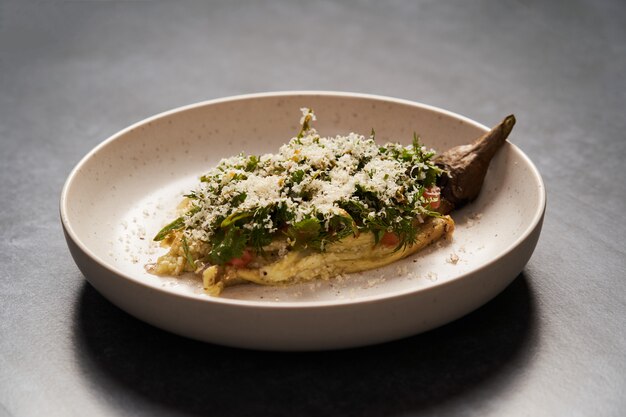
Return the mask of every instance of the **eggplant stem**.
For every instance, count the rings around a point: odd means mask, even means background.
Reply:
[[[455,147],[445,152],[435,159],[435,163],[445,171],[438,183],[441,189],[443,203],[440,210],[444,215],[476,199],[481,189],[490,163],[497,152],[503,145],[515,125],[516,120],[514,115],[509,115],[489,131],[475,140],[470,144]]]

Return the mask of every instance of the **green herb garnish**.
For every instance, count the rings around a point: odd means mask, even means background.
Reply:
[[[171,231],[182,229],[185,225],[185,218],[181,216],[161,229],[158,233],[153,239],[155,241],[160,241],[164,239],[168,236]]]
[[[183,250],[190,265],[194,265],[186,239],[190,236],[207,244],[210,249],[203,261],[221,265],[241,256],[246,249],[263,256],[268,246],[277,239],[283,239],[293,248],[306,248],[323,251],[328,244],[365,232],[371,232],[377,244],[386,233],[394,233],[399,239],[398,250],[415,242],[418,222],[427,217],[440,215],[430,209],[424,194],[425,189],[435,184],[443,171],[433,163],[434,151],[425,149],[416,133],[408,147],[394,142],[378,146],[374,140],[376,133],[373,128],[369,138],[353,134],[332,138],[321,138],[312,126],[315,116],[311,109],[303,109],[302,125],[298,134],[275,155],[249,156],[242,154],[222,160],[216,167],[201,177],[199,188],[185,195],[194,202],[191,210],[162,229],[154,239],[160,241],[173,231],[184,229]]]
[[[195,263],[192,256],[191,255],[187,241],[187,240],[184,234],[182,236],[182,246],[187,263],[191,266],[191,268],[195,269]]]

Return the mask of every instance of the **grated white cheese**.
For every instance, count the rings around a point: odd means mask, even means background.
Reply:
[[[396,153],[412,147],[392,143],[383,145],[397,152],[382,153],[374,138],[352,133],[345,136],[320,137],[315,129],[308,126],[308,122],[315,120],[315,116],[308,108],[303,108],[301,123],[306,123],[307,128],[287,143],[279,148],[278,153],[258,156],[246,156],[242,154],[221,160],[218,165],[203,176],[200,186],[193,192],[195,212],[185,218],[186,233],[196,240],[208,241],[224,219],[246,213],[257,213],[267,207],[286,209],[293,214],[292,223],[314,216],[326,219],[326,229],[330,218],[346,212],[338,205],[352,200],[358,188],[372,193],[386,205],[392,205],[398,198],[420,200],[419,188],[407,185],[407,181],[423,180],[427,166],[420,162],[398,158]],[[260,222],[255,216],[256,222],[245,226],[248,231],[260,226],[270,232],[277,231],[269,214]],[[369,212],[366,219],[372,220],[387,213],[382,210]],[[415,212],[410,215],[420,220],[424,204],[416,204]],[[403,218],[399,217],[394,222],[400,222]]]

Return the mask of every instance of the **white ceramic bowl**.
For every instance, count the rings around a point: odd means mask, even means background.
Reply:
[[[474,203],[452,214],[457,224],[453,242],[443,246],[437,245],[388,267],[327,281],[284,287],[239,286],[227,289],[219,299],[203,294],[200,281],[190,278],[162,278],[145,273],[144,266],[166,251],[151,241],[156,232],[173,218],[174,209],[184,193],[194,187],[198,177],[222,158],[243,152],[257,154],[275,151],[297,133],[301,107],[313,107],[317,116],[316,128],[323,135],[345,134],[352,131],[367,135],[374,127],[377,140],[410,143],[415,131],[427,145],[441,152],[452,146],[467,143],[487,130],[485,126],[453,113],[414,102],[370,95],[326,92],[287,92],[249,95],[208,101],[169,111],[137,123],[110,137],[85,156],[71,173],[61,194],[60,211],[66,239],[74,260],[88,281],[107,299],[136,317],[168,331],[203,341],[239,347],[278,350],[313,350],[352,347],[387,341],[412,335],[439,326],[474,310],[504,289],[522,270],[532,254],[540,233],[545,207],[545,188],[536,167],[517,147],[507,142],[492,162],[481,195]]]

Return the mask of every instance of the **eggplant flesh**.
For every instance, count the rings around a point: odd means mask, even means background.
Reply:
[[[439,210],[442,214],[446,214],[467,204],[477,197],[482,187],[490,162],[505,142],[516,122],[514,115],[509,115],[489,131],[469,144],[457,146],[439,155],[435,160],[436,165],[445,171],[438,181],[438,185],[441,189],[441,197],[442,203]]]

